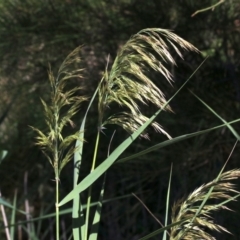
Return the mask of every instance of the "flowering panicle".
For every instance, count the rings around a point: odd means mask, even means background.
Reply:
[[[208,200],[216,199],[222,200],[226,200],[231,198],[230,193],[234,193],[239,194],[239,192],[234,189],[234,184],[230,183],[229,181],[236,179],[240,177],[240,169],[234,169],[221,174],[220,177],[212,181],[207,184],[203,185],[197,189],[186,198],[186,200],[181,200],[174,204],[172,212],[172,223],[182,222],[171,228],[170,240],[175,240],[182,239],[186,240],[195,239],[200,239],[213,240],[215,239],[210,233],[206,232],[206,229],[219,232],[222,231],[228,232],[227,229],[215,223],[211,216],[210,217],[211,212],[216,211],[222,209],[229,209],[223,204],[217,204],[213,202],[209,203],[207,201],[198,214],[197,213],[202,203],[205,199],[208,194],[209,194]]]
[[[41,99],[44,109],[45,115],[45,119],[48,129],[48,133],[43,133],[40,129],[33,128],[38,134],[36,144],[40,146],[43,152],[53,167],[58,177],[62,169],[71,158],[76,149],[71,146],[74,141],[79,139],[79,131],[66,137],[62,135],[63,128],[68,124],[74,127],[74,123],[71,119],[77,112],[81,103],[89,98],[85,96],[79,96],[77,92],[83,88],[81,87],[76,87],[66,91],[66,85],[68,81],[73,78],[81,78],[82,69],[70,70],[70,65],[80,62],[79,54],[80,46],[70,53],[60,67],[56,78],[55,78],[50,68],[49,77],[51,88],[51,102],[48,106],[45,101]],[[62,111],[64,107],[68,107],[68,110],[64,112]]]
[[[144,29],[132,37],[122,48],[117,55],[110,72],[106,72],[104,76],[104,81],[101,82],[99,93],[99,101],[98,106],[100,127],[109,124],[115,124],[119,125],[129,132],[131,133],[149,119],[141,113],[137,101],[146,105],[148,102],[152,103],[158,107],[167,110],[171,110],[170,106],[165,106],[166,100],[163,93],[152,81],[147,74],[151,69],[162,74],[167,81],[171,84],[172,79],[172,75],[165,65],[167,64],[176,65],[174,58],[170,55],[170,47],[182,58],[182,55],[179,49],[198,51],[195,47],[169,30],[152,28],[154,29]],[[128,108],[130,112],[123,112],[110,117],[104,120],[104,113],[110,105],[115,102],[120,106]],[[161,132],[169,138],[170,137],[157,122],[152,123],[152,125],[157,131]],[[146,133],[141,136],[147,137]]]

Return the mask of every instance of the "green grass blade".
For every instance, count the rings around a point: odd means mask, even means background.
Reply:
[[[72,239],[73,235],[71,234],[68,239],[68,240],[72,240],[73,238]]]
[[[133,159],[137,158],[151,152],[175,143],[177,143],[184,140],[212,131],[226,126],[230,126],[232,124],[236,123],[240,121],[240,119],[239,119],[219,125],[212,128],[207,129],[192,133],[179,136],[174,138],[155,145],[144,150],[136,154],[131,155],[131,156],[119,159],[116,163],[120,163]]]
[[[75,189],[72,190],[61,202],[60,200],[59,207],[74,199],[75,195],[79,194],[80,193],[86,189],[96,181],[117,159],[132,143],[153,121],[158,115],[171,101],[188,82],[205,61],[207,59],[205,59],[194,72],[185,82],[173,96],[164,104],[163,108],[159,109],[156,113],[135,132],[117,147],[105,161],[104,161],[93,171],[78,184]]]
[[[185,219],[181,221],[180,221],[170,224],[167,226],[163,228],[157,229],[159,230],[154,231],[151,233],[139,239],[140,240],[146,240],[151,238],[157,235],[159,235],[159,234],[172,228],[172,227],[180,224],[187,220],[187,218]]]
[[[82,240],[84,236],[85,230],[84,219],[84,215],[82,205],[81,203],[79,193],[73,200],[73,209],[71,209],[72,215],[72,222],[73,220],[72,227],[73,239],[76,240]]]
[[[36,232],[37,236],[40,236],[41,229],[42,225],[42,221],[43,222],[41,218],[38,222],[37,227],[37,228]],[[43,206],[42,205],[40,211],[39,215],[42,216],[44,212]]]
[[[225,205],[230,202],[233,201],[239,197],[240,197],[240,193],[236,195],[220,203],[215,206],[215,208],[219,208],[221,206]]]
[[[85,231],[84,216],[81,202],[80,195],[78,194],[77,193],[73,200],[72,218],[73,220],[73,239],[76,240],[82,240],[84,236]],[[77,186],[77,185],[80,169],[82,159],[83,145],[83,141],[77,140],[75,146],[78,150],[74,153],[74,170],[73,189]],[[84,132],[86,120],[88,113],[97,94],[100,85],[99,85],[92,97],[87,109],[85,113],[85,115],[82,121],[80,129],[80,139],[84,139]]]
[[[0,204],[10,208],[13,209],[14,209],[14,206],[9,203],[1,197],[0,198]]]
[[[17,196],[17,190],[15,190],[13,202],[13,205],[14,209],[12,209],[11,219],[10,223],[11,225],[15,223],[16,213]],[[15,226],[11,226],[10,228],[10,232],[11,240],[14,240]]]
[[[103,201],[104,191],[106,178],[106,174],[105,172],[103,183],[101,189],[100,195],[96,210],[94,217],[92,226],[89,238],[89,240],[97,240],[98,235],[98,231],[100,222],[102,206]]]
[[[75,147],[79,150],[74,153],[74,186],[77,185],[78,177],[81,163],[82,157],[83,145],[83,141],[81,141],[77,140],[76,143]],[[81,124],[80,131],[80,139],[84,139],[84,132],[86,120],[88,113],[96,96],[99,89],[100,84],[94,93],[90,101]]]
[[[10,208],[19,212],[25,215],[27,214],[27,213],[23,211],[18,209],[5,200],[1,197],[0,198],[0,204]]]
[[[208,109],[224,123],[228,125],[226,125],[233,134],[237,139],[238,141],[240,140],[240,136],[239,135],[232,126],[227,123],[227,121],[226,121],[220,116],[207,104],[195,94],[191,91],[190,91],[192,95],[193,95]]]
[[[75,195],[80,193],[86,189],[96,181],[103,173],[107,171],[107,170],[116,160],[122,153],[141,133],[155,118],[160,112],[161,112],[162,108],[151,117],[149,121],[148,121],[135,132],[121,144],[112,152],[108,158],[104,161],[93,171],[86,177],[59,203],[59,206],[61,206],[72,200],[75,196]]]
[[[40,215],[42,216],[35,218],[33,218],[32,217],[31,222],[39,221],[43,220],[44,219],[54,218],[56,215],[55,211],[54,213],[47,214],[45,215]],[[132,194],[128,194],[126,195],[114,198],[104,200],[103,203],[106,203],[119,200],[120,199],[129,198],[127,197],[132,197]],[[59,211],[59,215],[63,215],[72,213],[72,208],[67,208],[69,209],[66,209]],[[11,226],[22,225],[28,223],[29,221],[22,221],[15,224],[10,225],[11,228]],[[92,207],[97,206],[98,202],[93,202],[95,203],[91,203],[90,207]],[[86,204],[85,204],[83,206],[82,204],[83,211],[86,208]]]
[[[168,222],[169,207],[170,195],[171,184],[172,174],[172,165],[171,163],[171,168],[170,172],[169,181],[167,194],[166,205],[165,221],[165,226],[167,226]],[[167,240],[167,230],[164,231],[163,240]]]
[[[26,226],[22,226],[22,227],[25,231],[29,238],[29,239],[34,240],[39,240],[39,239],[36,235],[34,231],[29,231],[27,227]]]
[[[0,165],[1,163],[6,156],[8,152],[9,151],[3,150],[1,151],[0,152]]]

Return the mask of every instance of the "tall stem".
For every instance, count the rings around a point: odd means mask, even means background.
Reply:
[[[56,240],[59,240],[59,205],[58,207],[59,199],[59,177],[57,176],[55,180],[56,180],[56,205],[55,203],[56,211],[55,209],[56,213]]]
[[[87,204],[86,213],[85,227],[85,231],[84,240],[87,240],[88,232],[89,218],[90,210],[91,200],[92,186],[90,186],[88,192]],[[92,163],[91,172],[95,169],[96,159],[98,148],[100,136],[100,131],[99,129],[97,134],[95,146],[93,159]]]
[[[56,189],[56,201],[55,205],[56,211],[56,240],[58,240],[60,239],[59,226],[59,205],[58,207],[59,201],[59,159],[58,138],[59,134],[58,130],[59,126],[58,127],[59,119],[59,109],[55,102],[54,103],[54,127],[55,137],[54,142],[55,140],[54,149],[54,169],[55,173]]]

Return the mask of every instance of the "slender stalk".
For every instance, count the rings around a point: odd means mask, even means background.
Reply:
[[[2,215],[4,225],[5,229],[6,238],[7,240],[11,240],[10,232],[9,229],[8,224],[9,226],[7,219],[4,206],[1,204],[0,203],[0,207]],[[0,192],[0,198],[1,196],[1,190]]]
[[[24,200],[25,204],[25,210],[27,214],[26,215],[26,220],[28,221],[27,226],[27,228],[29,233],[32,232],[32,226],[30,220],[31,216],[30,215],[30,210],[29,201],[27,197],[28,193],[27,187],[28,181],[28,172],[25,172],[24,177],[24,188],[25,202]],[[30,236],[29,234],[28,240],[30,240]]]
[[[58,207],[59,199],[59,179],[57,176],[55,180],[56,182],[56,206],[55,204],[56,208],[56,240],[59,240],[59,205]]]
[[[92,188],[92,184],[89,188],[88,193],[87,203],[86,214],[85,227],[85,231],[84,240],[87,240],[88,232],[89,218],[90,210],[91,198]],[[93,159],[92,164],[91,171],[89,172],[91,172],[95,169],[96,159],[99,143],[100,135],[100,131],[99,129],[97,134],[95,146]]]
[[[79,55],[80,46],[70,53],[60,66],[56,79],[54,76],[50,67],[49,74],[49,79],[51,87],[51,104],[49,105],[43,100],[41,100],[44,108],[46,123],[48,127],[48,132],[45,133],[38,129],[33,127],[33,128],[38,134],[36,144],[40,146],[45,156],[53,167],[54,171],[56,184],[55,195],[56,221],[55,225],[56,229],[56,240],[60,240],[60,228],[59,199],[60,194],[59,190],[60,178],[60,173],[63,168],[71,159],[76,149],[72,148],[71,146],[75,140],[80,141],[79,132],[62,137],[62,132],[66,124],[74,125],[71,119],[77,112],[81,102],[89,98],[85,96],[78,96],[78,91],[82,89],[81,86],[73,88],[69,90],[66,89],[67,81],[72,78],[81,78],[81,73],[82,69],[71,70],[70,65],[79,63],[80,60]],[[65,108],[69,108],[67,112]],[[60,111],[64,108],[64,111]]]
[[[212,12],[215,8],[216,7],[224,2],[226,0],[220,0],[219,2],[213,5],[212,5],[209,7],[199,10],[198,10],[191,15],[191,17],[193,17],[199,13],[204,12],[210,10],[212,10]]]
[[[60,236],[59,231],[59,205],[58,207],[59,199],[59,158],[58,151],[59,153],[58,144],[58,131],[59,125],[58,127],[59,115],[59,111],[58,106],[57,106],[54,101],[54,127],[55,137],[54,142],[55,140],[54,149],[54,169],[55,173],[56,189],[56,201],[55,205],[56,209],[56,240],[59,240]],[[54,94],[56,94],[56,90],[55,88]]]
[[[59,201],[59,179],[58,168],[55,169],[55,174],[56,190],[56,197],[55,195],[56,201],[55,205],[56,211],[55,209],[56,217],[56,240],[59,240],[60,239],[60,235],[59,230],[60,230],[59,225],[59,205],[58,207]]]

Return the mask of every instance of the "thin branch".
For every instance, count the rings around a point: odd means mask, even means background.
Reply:
[[[110,149],[113,138],[115,134],[116,130],[115,129],[110,140],[110,142],[108,148],[108,158],[110,154]]]
[[[224,2],[226,0],[220,0],[219,2],[209,7],[199,10],[198,10],[191,15],[191,17],[193,17],[199,13],[204,12],[210,10],[212,10],[212,12],[215,8],[216,7]]]
[[[224,169],[229,161],[234,151],[239,140],[236,140],[236,141],[227,159],[222,169]]]
[[[132,193],[132,194],[136,199],[137,197],[137,199],[144,207],[155,220],[159,223],[162,228],[164,228],[164,225],[160,222],[161,221],[154,216],[154,215],[147,207],[142,201],[136,194]],[[167,232],[169,236],[170,236],[169,232]]]

